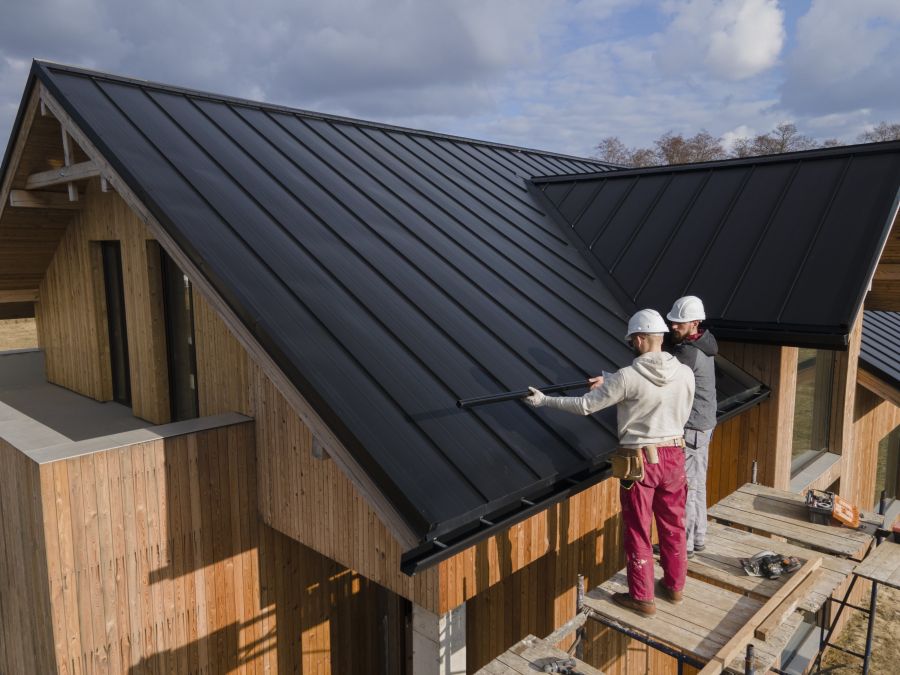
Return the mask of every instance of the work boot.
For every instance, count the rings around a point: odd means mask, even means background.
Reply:
[[[624,607],[644,616],[651,617],[655,615],[656,611],[655,602],[651,601],[642,601],[634,599],[629,593],[623,592],[617,592],[612,595],[612,599],[615,604]]]
[[[659,579],[656,584],[656,595],[673,604],[681,604],[683,601],[683,591],[676,591],[669,588]]]

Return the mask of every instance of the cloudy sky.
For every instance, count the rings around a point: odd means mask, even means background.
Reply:
[[[900,2],[896,0],[480,0],[167,0],[2,0],[0,11],[0,144],[7,139],[33,57],[184,86],[326,112],[587,156],[599,139],[614,134],[630,145],[647,145],[667,130],[692,134],[702,128],[725,138],[764,132],[783,121],[794,121],[803,132],[821,139],[835,137],[851,143],[862,130],[880,121],[900,122]]]

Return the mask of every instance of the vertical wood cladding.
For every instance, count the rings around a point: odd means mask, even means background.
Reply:
[[[769,399],[716,428],[710,448],[707,487],[709,504],[715,503],[751,479],[753,461],[757,461],[758,481],[763,484],[787,490],[790,482],[790,466],[798,352],[796,348],[725,342],[721,344],[721,354],[772,389]]]
[[[236,673],[281,672],[370,674],[374,663],[385,665],[384,672],[399,673],[403,651],[405,610],[402,599],[264,525],[255,512],[256,478],[253,423],[246,423],[64,459],[38,466],[4,443],[0,443],[4,471],[0,502],[4,518],[0,527],[1,560],[12,560],[14,568],[0,576],[6,584],[0,609],[0,671],[12,673]]]
[[[51,673],[54,661],[54,645],[52,627],[50,621],[51,609],[47,575],[46,548],[43,539],[43,515],[40,494],[40,477],[37,465],[5,441],[0,439],[0,558],[0,673]]]
[[[112,192],[102,193],[96,181],[91,181],[83,200],[83,209],[72,220],[61,240],[40,286],[40,300],[36,306],[41,346],[45,351],[48,380],[100,401],[111,400],[112,392],[102,268],[97,241],[116,240],[121,242],[128,344],[132,390],[132,405],[135,415],[155,423],[168,422],[169,408],[163,311],[157,261],[151,254],[156,248],[147,246],[149,236],[144,226],[120,197]]]
[[[896,216],[894,223],[875,271],[871,289],[865,298],[865,309],[871,310],[897,311],[900,306],[900,228],[896,225],[900,216]]]
[[[266,523],[283,533],[433,612],[437,612],[437,569],[428,570],[410,578],[400,571],[401,547],[348,478],[330,459],[315,457],[313,434],[271,382],[254,363],[200,293],[194,290],[195,327],[200,415],[208,415],[234,411],[256,418],[256,441],[259,466],[259,512]]]
[[[878,447],[881,440],[900,424],[900,407],[863,387],[857,385],[854,410],[854,440],[853,457],[858,469],[847,477],[842,474],[841,481],[841,492],[850,498],[862,509],[871,509],[874,505],[873,501],[878,457]]]

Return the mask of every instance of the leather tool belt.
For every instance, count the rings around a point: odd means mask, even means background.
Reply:
[[[644,476],[644,460],[649,464],[659,464],[658,447],[684,447],[684,439],[680,437],[639,448],[628,448],[620,447],[611,455],[610,459],[612,466],[612,476],[625,481],[641,481]]]

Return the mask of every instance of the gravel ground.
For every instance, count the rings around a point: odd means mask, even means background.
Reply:
[[[0,351],[16,349],[20,349],[37,347],[37,339],[35,321],[34,319],[9,319],[7,320],[0,320]]]

